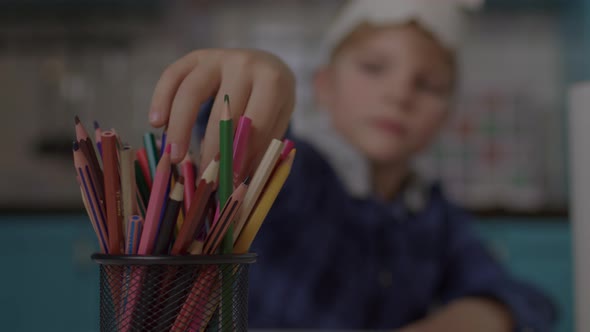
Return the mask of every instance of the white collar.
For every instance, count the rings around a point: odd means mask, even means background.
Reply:
[[[336,131],[332,125],[331,118],[327,112],[317,112],[296,132],[318,150],[335,172],[347,192],[355,198],[364,199],[371,197],[372,193],[369,165],[365,157],[349,143],[346,140],[341,134]],[[403,203],[411,212],[418,212],[426,205],[429,194],[430,182],[414,172],[404,187],[403,194]]]

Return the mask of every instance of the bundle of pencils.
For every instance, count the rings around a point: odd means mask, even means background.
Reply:
[[[84,204],[102,252],[111,255],[185,255],[242,254],[247,252],[289,173],[295,156],[294,145],[289,141],[272,140],[259,165],[252,174],[243,179],[239,178],[246,166],[245,160],[251,129],[251,120],[243,115],[240,119],[234,135],[229,99],[225,95],[225,106],[220,122],[220,148],[217,158],[206,165],[201,177],[196,179],[196,167],[188,154],[179,165],[172,165],[170,159],[170,146],[166,144],[166,130],[158,141],[153,133],[146,133],[143,138],[144,146],[136,149],[124,143],[119,135],[113,130],[101,130],[98,123],[94,121],[95,145],[78,117],[75,118],[76,139],[73,145],[74,162]]]

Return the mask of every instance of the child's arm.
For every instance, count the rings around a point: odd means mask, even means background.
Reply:
[[[442,308],[432,315],[425,319],[400,330],[398,332],[436,332],[440,331],[469,332],[475,331],[486,332],[500,332],[504,331],[508,332],[514,330],[514,324],[511,316],[505,306],[495,301],[484,298],[474,298],[459,299]]]
[[[420,331],[522,331],[526,330],[537,331],[550,331],[556,317],[555,307],[546,296],[533,287],[513,279],[491,255],[469,226],[471,217],[450,203],[446,203],[445,229],[444,234],[446,244],[442,254],[443,278],[438,293],[440,299],[444,305],[427,318],[407,328],[409,332]]]
[[[294,105],[295,95],[294,75],[284,63],[274,55],[262,51],[227,49],[206,49],[192,52],[177,61],[165,70],[156,87],[153,97],[150,112],[150,123],[155,127],[161,127],[168,124],[168,141],[172,147],[171,160],[176,163],[182,160],[187,151],[191,130],[195,123],[199,106],[209,98],[215,95],[215,102],[212,110],[202,148],[201,165],[207,165],[214,157],[218,150],[219,132],[218,126],[225,93],[229,96],[234,124],[242,114],[251,118],[254,130],[248,151],[252,151],[246,162],[256,162],[259,157],[256,153],[265,150],[272,138],[282,138],[287,128]]]

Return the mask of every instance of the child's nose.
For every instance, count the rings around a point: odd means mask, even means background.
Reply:
[[[406,78],[399,78],[391,80],[388,89],[386,89],[385,96],[387,103],[397,107],[404,111],[410,111],[414,100],[414,90],[413,85],[411,80]]]

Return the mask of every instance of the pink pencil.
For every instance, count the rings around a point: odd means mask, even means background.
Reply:
[[[245,116],[241,116],[238,123],[237,129],[234,140],[233,149],[233,184],[236,189],[240,184],[242,180],[237,177],[242,173],[248,148],[248,142],[250,134],[251,128],[251,119]]]
[[[168,144],[165,149],[165,152],[158,164],[149,201],[141,239],[139,244],[138,255],[150,255],[153,251],[159,227],[161,212],[164,202],[171,172],[170,153],[171,148]]]
[[[295,143],[294,142],[287,139],[284,139],[283,142],[283,149],[279,158],[279,161],[282,161],[287,158],[291,151],[292,150],[294,149],[295,145]]]

